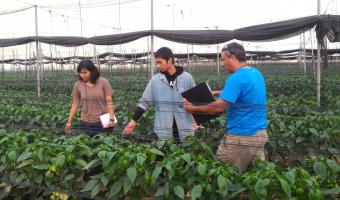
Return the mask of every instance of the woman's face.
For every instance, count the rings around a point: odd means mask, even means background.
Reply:
[[[79,74],[81,78],[84,82],[88,82],[89,81],[91,76],[90,71],[89,71],[86,69],[81,69],[80,73]]]

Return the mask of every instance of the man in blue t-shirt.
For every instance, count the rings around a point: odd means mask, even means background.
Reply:
[[[247,65],[246,60],[246,53],[242,45],[234,42],[225,46],[221,51],[221,59],[223,64],[223,68],[231,74],[226,81],[222,91],[214,91],[213,94],[220,97],[216,101],[206,105],[198,106],[193,105],[184,98],[184,107],[187,112],[208,113],[209,114],[227,111],[227,117],[226,124],[227,130],[217,150],[217,157],[223,162],[233,164],[241,170],[245,170],[254,157],[265,159],[264,154],[264,147],[268,137],[266,131],[267,126],[266,105],[266,88],[264,78],[260,71]]]

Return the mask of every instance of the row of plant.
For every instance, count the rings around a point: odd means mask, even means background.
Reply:
[[[266,79],[268,91],[268,123],[269,143],[266,148],[269,162],[255,161],[247,172],[239,172],[233,167],[223,165],[213,156],[219,141],[225,131],[225,116],[223,115],[203,125],[205,129],[196,131],[195,137],[178,146],[170,142],[160,141],[145,144],[138,142],[138,138],[146,140],[146,135],[152,133],[154,115],[152,111],[144,115],[135,132],[135,137],[126,140],[110,136],[103,136],[91,140],[85,136],[66,137],[63,132],[71,102],[70,94],[75,80],[74,74],[67,71],[59,71],[63,78],[57,79],[47,71],[43,81],[42,98],[35,100],[35,83],[21,81],[17,74],[5,73],[11,76],[10,81],[0,86],[1,103],[0,108],[0,177],[10,181],[0,183],[0,197],[24,199],[55,198],[58,193],[51,193],[55,190],[74,192],[82,191],[96,197],[113,198],[127,197],[138,199],[142,196],[151,196],[157,199],[274,199],[339,199],[340,125],[340,87],[338,83],[340,79],[338,75],[322,77],[322,106],[318,107],[315,98],[315,79],[310,76],[292,75],[286,76],[268,75]],[[136,103],[148,81],[148,76],[136,78],[136,75],[110,76],[103,74],[110,79],[113,89],[113,95],[119,124],[114,131],[118,136],[124,126],[131,119]],[[213,90],[223,88],[225,77],[213,77],[203,71],[199,75],[193,73],[196,83],[208,80]],[[77,130],[79,117],[73,123],[74,130]],[[76,198],[72,192],[62,198]],[[23,183],[34,187],[26,187],[14,183]],[[62,133],[60,137],[49,133]]]
[[[291,105],[316,105],[316,82],[315,77],[311,76],[297,75],[269,75],[265,77],[266,81],[268,95],[269,104],[277,103]],[[131,99],[132,100],[137,100],[138,98],[142,93],[149,79],[149,76],[139,77],[137,76],[132,73],[132,74],[124,76],[112,76],[108,75],[104,76],[110,81],[113,89],[115,98],[123,97],[123,101],[131,92],[137,99]],[[61,78],[55,79],[50,79],[46,78],[42,81],[41,86],[42,97],[44,100],[49,99],[55,99],[57,96],[59,100],[67,100],[68,102],[74,84],[77,80],[73,73],[74,72],[62,72],[66,75]],[[36,82],[34,79],[26,81],[19,78],[12,78],[2,82],[0,88],[1,96],[6,96],[13,99],[18,98],[24,98],[29,96],[35,98]],[[339,93],[340,89],[339,83],[340,79],[340,75],[334,75],[332,76],[323,76],[321,82],[321,91],[322,105],[325,106],[339,107],[340,101]],[[212,89],[217,90],[222,89],[228,74],[224,74],[219,77],[203,73],[194,77],[196,83],[199,83],[208,80]],[[11,91],[18,93],[13,95],[12,95]]]
[[[340,139],[340,111],[334,110],[323,111],[316,107],[304,106],[299,107],[282,105],[284,106],[278,106],[268,107],[268,131],[270,139],[268,148],[270,148],[269,155],[270,160],[282,162],[289,152],[288,160],[298,160],[305,155],[312,153],[323,153],[329,157],[340,157],[339,143]],[[9,103],[3,99],[0,108],[0,128],[11,130],[30,130],[34,128],[38,128],[47,132],[64,134],[63,130],[66,122],[69,110],[70,102],[37,102],[33,101],[18,105],[15,103]],[[225,132],[225,114],[221,116],[203,125],[205,129],[196,131],[196,136],[202,139],[211,141],[216,144]],[[119,123],[113,133],[120,134],[123,128],[131,118],[135,107],[135,102],[131,101],[121,103],[116,103],[116,113]],[[147,135],[153,133],[153,122],[154,116],[153,111],[144,114],[135,132],[136,135]],[[79,133],[78,116],[73,122],[74,133]]]
[[[32,199],[56,197],[54,190],[61,194],[66,194],[64,198],[78,198],[70,192],[81,192],[92,197],[140,199],[142,197],[153,197],[157,199],[336,199],[340,197],[340,165],[333,160],[321,156],[307,158],[300,166],[289,168],[282,168],[272,163],[265,161],[254,161],[247,172],[239,172],[236,168],[218,162],[210,145],[194,138],[189,139],[178,146],[170,141],[160,141],[149,143],[138,143],[111,136],[101,136],[91,139],[84,135],[69,138],[43,134],[39,131],[9,133],[5,132],[0,132],[0,174],[2,179],[11,181],[12,185],[3,181],[0,185],[0,198]],[[49,192],[43,192],[41,188],[49,188]]]
[[[309,106],[315,108],[317,104],[316,99],[316,92],[315,82],[312,77],[300,76],[281,76],[267,77],[268,106],[272,109],[276,107],[304,107]],[[140,97],[147,83],[148,79],[146,76],[142,78],[134,76],[130,76],[126,77],[114,77],[110,79],[113,89],[113,96],[114,102],[118,105],[128,105],[132,107],[134,106]],[[2,99],[11,104],[11,103],[21,105],[35,99],[35,82],[29,84],[33,86],[31,88],[19,80],[16,80],[16,83],[10,83],[0,86],[0,95]],[[59,80],[56,85],[52,85],[47,82],[46,85],[47,89],[42,91],[42,98],[37,100],[41,103],[49,103],[52,105],[56,102],[62,102],[66,104],[69,104],[71,100],[71,93],[73,85],[76,80],[73,77],[72,80]],[[338,83],[340,80],[340,76],[331,76],[323,79],[321,96],[322,104],[322,108],[330,110],[339,110],[340,94],[340,87]],[[212,78],[208,76],[201,76],[196,79],[197,83],[208,80],[213,90],[221,90],[224,84],[224,77],[216,78]],[[57,93],[53,93],[52,90],[57,90]],[[68,86],[64,85],[68,82]]]

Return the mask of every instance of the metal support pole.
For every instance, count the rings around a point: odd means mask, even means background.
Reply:
[[[319,106],[321,103],[321,47],[319,42],[317,42],[317,69],[316,74],[317,90],[317,102]],[[317,13],[319,17],[320,15],[320,0],[318,0],[317,3]]]
[[[218,44],[216,45],[217,49],[217,53],[216,56],[217,54],[216,60],[217,58],[217,63],[216,61],[217,65],[217,76],[220,77],[220,66],[219,51],[219,45]],[[218,26],[215,26],[216,30],[218,30]]]
[[[303,34],[303,63],[304,75],[308,74],[307,73],[307,69],[305,68],[307,68],[306,53],[305,38],[305,31]]]
[[[51,64],[50,62],[52,73],[54,72],[53,62],[52,53],[52,44],[50,44],[50,52]],[[50,22],[51,30],[50,28],[51,33],[50,31],[51,36],[53,36],[53,32],[52,29],[53,31],[52,24],[52,15],[51,10],[49,10],[50,18]]]
[[[174,15],[174,6],[176,5],[172,4],[172,18],[173,32],[173,37],[174,35],[174,18],[175,20]],[[175,44],[173,43],[175,43],[173,40],[172,44],[173,48],[172,47],[173,52],[175,47],[174,46]],[[174,38],[172,39],[174,40]]]
[[[79,2],[79,9],[80,21],[81,37],[83,37],[83,24],[82,13],[81,4],[81,0],[79,0],[78,4]],[[85,56],[84,53],[85,55],[84,50],[84,45],[82,45],[82,55]]]
[[[150,76],[151,78],[154,74],[155,63],[154,52],[154,37],[153,33],[154,29],[154,21],[153,4],[153,0],[151,0],[151,40],[150,57],[151,58],[150,61],[151,62],[150,65],[151,69],[150,70],[150,74],[151,72]]]
[[[37,96],[39,99],[41,95],[40,86],[40,63],[39,65],[40,57],[39,47],[38,36],[38,20],[37,5],[33,6],[35,7],[35,23],[36,39],[36,73],[37,83],[36,81],[37,85]]]
[[[4,47],[2,47],[2,81],[4,84],[4,75],[5,71],[4,64]]]

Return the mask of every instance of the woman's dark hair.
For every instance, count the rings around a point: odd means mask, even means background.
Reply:
[[[174,64],[174,57],[173,53],[171,49],[167,47],[162,47],[156,51],[154,55],[155,58],[161,58],[167,61],[171,58],[172,60],[172,64]]]
[[[78,74],[84,69],[88,70],[90,73],[90,82],[94,84],[95,84],[97,80],[100,76],[100,73],[98,69],[91,60],[82,60],[79,64],[77,68],[77,70]],[[80,75],[79,74],[78,76],[79,80],[83,81]]]

